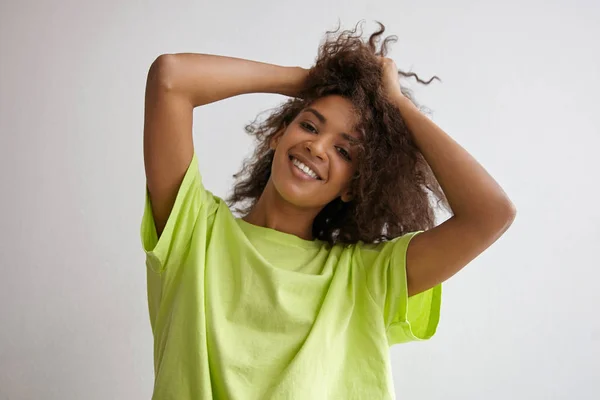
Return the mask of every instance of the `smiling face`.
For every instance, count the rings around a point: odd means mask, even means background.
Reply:
[[[302,208],[321,208],[336,198],[341,196],[343,201],[349,201],[353,198],[350,189],[350,181],[356,171],[358,154],[356,145],[361,138],[354,128],[357,123],[352,103],[347,99],[337,95],[331,95],[318,99],[298,114],[288,127],[272,139],[271,147],[275,149],[271,177],[272,183],[279,194],[288,202]]]

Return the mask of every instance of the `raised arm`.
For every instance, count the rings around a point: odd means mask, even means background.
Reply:
[[[307,70],[299,67],[287,67],[230,57],[204,54],[183,53],[161,55],[152,64],[148,72],[145,97],[144,142],[144,160],[147,186],[158,236],[160,237],[175,201],[176,196],[186,171],[192,159],[194,151],[192,132],[193,108],[245,93],[276,93],[294,97],[302,87]]]
[[[408,247],[406,265],[409,296],[420,293],[437,285],[454,275],[496,241],[511,225],[516,215],[516,208],[501,187],[471,155],[440,128],[419,111],[400,91],[397,68],[392,59],[384,59],[384,83],[387,94],[398,108],[412,134],[416,144],[433,171],[447,198],[454,215],[442,224],[414,237]]]

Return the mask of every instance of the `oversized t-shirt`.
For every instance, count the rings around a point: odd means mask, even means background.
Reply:
[[[255,399],[394,399],[394,391],[388,346],[406,341],[429,339],[435,332],[439,318],[441,285],[408,298],[405,264],[407,247],[411,239],[422,231],[413,232],[384,243],[330,246],[319,240],[309,241],[290,234],[251,224],[233,215],[223,200],[204,188],[195,153],[177,193],[175,202],[163,232],[158,240],[147,189],[140,234],[146,257],[149,313],[154,340],[154,400]]]

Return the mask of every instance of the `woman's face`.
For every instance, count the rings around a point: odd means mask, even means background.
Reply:
[[[360,139],[360,135],[355,131],[356,118],[352,103],[347,99],[337,95],[331,95],[318,99],[302,111],[298,115],[284,131],[273,138],[271,145],[275,150],[271,178],[278,193],[288,202],[302,208],[321,208],[336,198],[341,196],[343,201],[349,201],[353,198],[350,189],[350,181],[356,171],[358,154],[356,145]]]

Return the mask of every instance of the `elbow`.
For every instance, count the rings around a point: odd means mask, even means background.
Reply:
[[[148,84],[156,85],[164,89],[172,89],[174,84],[173,79],[173,72],[175,61],[174,62],[175,54],[162,54],[154,60],[149,69],[147,79]]]
[[[504,215],[508,223],[511,224],[515,219],[517,214],[517,210],[515,205],[509,199],[506,204],[505,207]]]
[[[517,213],[515,205],[509,200],[501,200],[487,205],[486,208],[477,213],[470,215],[464,219],[477,228],[479,235],[486,236],[490,235],[496,237],[503,234],[511,226],[515,219]]]
[[[508,200],[498,208],[495,212],[495,218],[493,218],[496,222],[497,228],[501,234],[507,231],[514,221],[516,217],[517,212],[516,207],[510,200]]]
[[[517,211],[516,207],[512,201],[508,197],[504,196],[500,198],[493,201],[490,201],[486,207],[486,214],[492,219],[502,224],[506,224],[510,225],[516,217]]]
[[[514,221],[515,217],[516,219],[517,211],[516,206],[512,203],[511,202],[510,215],[513,221]]]

